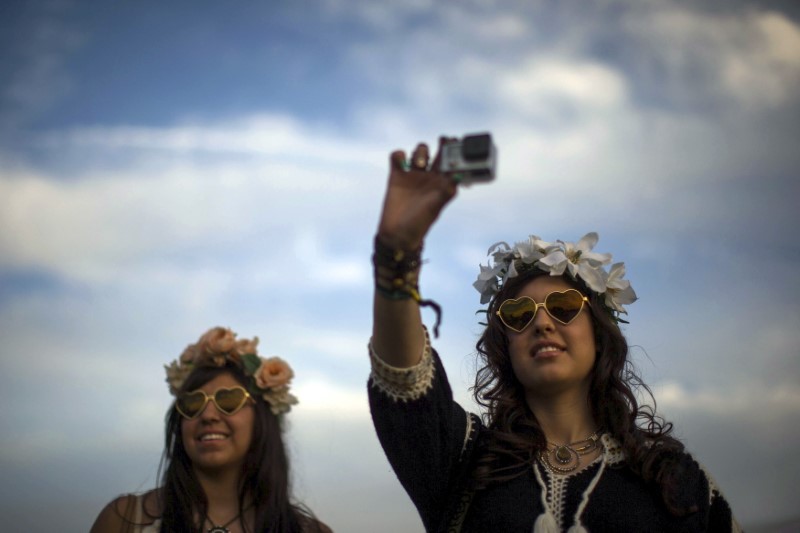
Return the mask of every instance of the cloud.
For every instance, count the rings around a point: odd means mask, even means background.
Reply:
[[[800,412],[800,387],[789,383],[778,384],[769,388],[764,388],[761,383],[748,385],[740,383],[734,388],[717,389],[705,388],[701,390],[691,391],[678,382],[671,381],[660,384],[654,388],[654,395],[665,412],[683,411],[693,411],[697,414],[741,420],[759,421],[762,426],[771,426],[791,414]]]
[[[6,42],[11,44],[0,55],[5,79],[0,89],[0,138],[14,142],[14,134],[50,109],[75,87],[66,63],[70,56],[86,45],[87,36],[63,20],[64,13],[70,9],[66,2],[49,2],[33,6],[27,5],[22,10],[11,7],[4,8],[4,15],[9,23],[2,26],[8,37]]]
[[[505,71],[497,83],[498,87],[497,93],[499,98],[507,101],[507,107],[524,112],[533,112],[534,116],[558,106],[562,102],[584,112],[599,109],[615,108],[624,103],[626,95],[626,80],[618,73],[608,66],[596,63],[577,61],[551,60],[536,57],[517,69]]]
[[[668,96],[676,103],[704,103],[716,106],[724,102],[726,109],[743,108],[749,112],[797,101],[797,90],[800,85],[800,29],[797,24],[782,13],[767,10],[747,8],[721,13],[673,3],[651,2],[627,12],[623,19],[623,28],[646,48],[630,53],[639,72],[649,69],[657,73]],[[713,102],[720,96],[723,102]]]

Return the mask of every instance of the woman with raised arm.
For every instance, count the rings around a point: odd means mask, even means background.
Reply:
[[[122,496],[109,503],[101,512],[92,528],[91,533],[135,532],[139,533],[176,532],[243,533],[248,532],[329,533],[331,529],[314,518],[309,510],[291,501],[289,464],[282,436],[283,418],[297,400],[288,390],[294,374],[288,364],[278,357],[262,358],[257,355],[258,339],[238,339],[230,329],[218,327],[208,331],[195,343],[188,346],[180,357],[165,368],[170,391],[176,398],[166,415],[166,444],[162,461],[163,476],[161,486],[144,494]]]
[[[400,150],[391,155],[389,180],[373,256],[375,268],[374,326],[369,348],[372,370],[368,387],[373,421],[381,443],[394,470],[418,510],[427,532],[547,532],[738,531],[729,505],[710,476],[670,434],[673,426],[656,415],[651,407],[637,403],[636,388],[649,392],[628,364],[628,347],[619,327],[626,305],[637,300],[621,262],[608,268],[612,256],[591,251],[599,237],[590,232],[577,243],[546,242],[535,236],[512,246],[500,242],[490,249],[491,261],[481,271],[475,284],[487,309],[487,325],[478,342],[479,366],[473,391],[477,402],[485,409],[482,418],[465,411],[454,401],[445,371],[422,322],[418,306],[430,303],[419,296],[418,285],[423,238],[456,191],[455,182],[439,170],[438,156],[429,164],[428,148],[421,143],[408,160]]]

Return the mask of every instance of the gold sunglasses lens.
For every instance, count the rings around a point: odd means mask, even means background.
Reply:
[[[202,391],[193,391],[195,392],[185,393],[179,397],[176,402],[176,408],[185,417],[190,419],[196,417],[203,409],[207,401],[206,396]]]
[[[516,332],[520,332],[533,320],[536,310],[536,304],[531,298],[525,297],[515,299],[509,299],[502,303],[498,311],[498,314],[505,325]]]
[[[545,303],[545,307],[548,313],[555,319],[564,324],[568,324],[577,317],[582,308],[584,300],[582,295],[577,290],[569,290],[562,292],[552,292],[546,298]]]
[[[246,391],[242,388],[236,387],[234,388],[222,388],[217,390],[214,396],[215,398],[215,403],[219,410],[228,415],[231,415],[237,412],[244,404],[246,402],[247,396]]]

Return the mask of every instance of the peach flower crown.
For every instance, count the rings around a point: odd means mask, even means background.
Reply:
[[[273,414],[280,415],[289,412],[291,406],[298,403],[297,398],[289,392],[290,384],[294,374],[289,364],[279,357],[262,358],[257,354],[258,336],[251,339],[237,339],[237,334],[228,328],[216,327],[206,332],[196,343],[188,346],[178,359],[165,366],[170,393],[174,396],[178,395],[186,379],[196,367],[222,367],[230,363],[240,368],[250,381],[247,389],[253,397],[260,396],[267,402]]]

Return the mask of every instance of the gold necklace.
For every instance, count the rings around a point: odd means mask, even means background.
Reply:
[[[577,469],[581,464],[580,457],[593,452],[599,448],[599,431],[595,431],[592,435],[584,439],[566,444],[558,445],[548,442],[546,449],[539,452],[539,459],[543,466],[553,473],[562,474],[567,474]],[[574,461],[574,464],[567,466]]]

